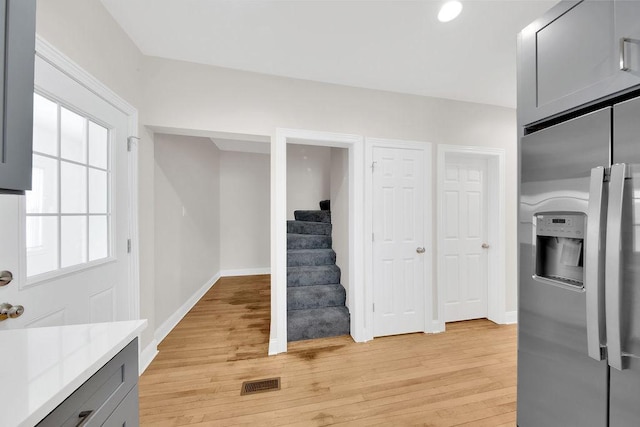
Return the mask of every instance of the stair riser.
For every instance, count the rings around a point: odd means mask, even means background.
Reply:
[[[294,218],[299,221],[307,221],[316,222],[331,223],[331,215],[330,211],[319,211],[311,210],[313,211],[302,210],[294,211]]]
[[[332,225],[329,223],[312,222],[298,221],[287,221],[287,232],[289,233],[331,236],[332,229]]]
[[[344,288],[340,285],[322,285],[318,286],[296,287],[288,288],[287,296],[287,310],[298,310],[328,307],[335,307],[344,306],[346,299],[346,293]]]
[[[306,252],[289,251],[287,255],[287,267],[302,266],[311,266],[330,265],[335,264],[336,258],[336,253],[332,250],[317,250],[316,249]]]
[[[287,327],[288,341],[295,341],[318,338],[345,335],[350,334],[350,316],[348,310],[344,307],[329,307],[324,309],[306,310],[295,310],[288,312]]]
[[[340,269],[335,270],[314,271],[308,272],[300,272],[296,271],[287,273],[287,286],[291,287],[296,286],[308,286],[340,283]]]
[[[312,235],[307,235],[287,234],[287,249],[332,249],[332,239],[330,236]]]

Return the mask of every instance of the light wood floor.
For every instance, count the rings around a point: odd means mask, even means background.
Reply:
[[[322,426],[331,425],[354,426],[515,426],[516,394],[516,326],[497,326],[486,319],[448,324],[446,333],[433,335],[413,334],[381,338],[365,343],[354,343],[349,336],[291,343],[287,354],[267,357],[269,325],[269,275],[221,279],[190,312],[159,346],[159,354],[140,379],[140,413],[142,425],[155,426],[193,425],[206,426]],[[282,383],[282,390],[244,396],[239,396],[242,381],[280,376]]]

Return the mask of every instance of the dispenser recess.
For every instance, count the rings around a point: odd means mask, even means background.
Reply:
[[[572,212],[570,213],[538,213],[534,215],[534,230],[536,246],[535,255],[535,273],[534,278],[565,286],[584,289],[584,268],[583,264],[584,242],[586,215],[582,213]]]

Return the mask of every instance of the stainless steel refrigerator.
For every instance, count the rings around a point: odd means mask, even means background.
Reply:
[[[520,139],[519,264],[518,427],[640,427],[640,98],[633,98],[528,134]]]

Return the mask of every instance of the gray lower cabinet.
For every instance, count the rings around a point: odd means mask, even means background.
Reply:
[[[0,193],[22,193],[31,188],[32,162],[33,106],[35,42],[36,8],[36,0],[0,0]]]
[[[128,394],[125,398],[104,423],[103,426],[110,427],[124,427],[139,426],[138,393],[138,386],[136,385]]]
[[[525,125],[598,101],[609,95],[623,91],[640,84],[640,0],[564,0],[521,32],[518,39],[518,108],[520,124]]]
[[[38,427],[97,426],[106,426],[131,427],[139,425],[138,412],[138,344],[136,338],[114,357],[38,424]]]

